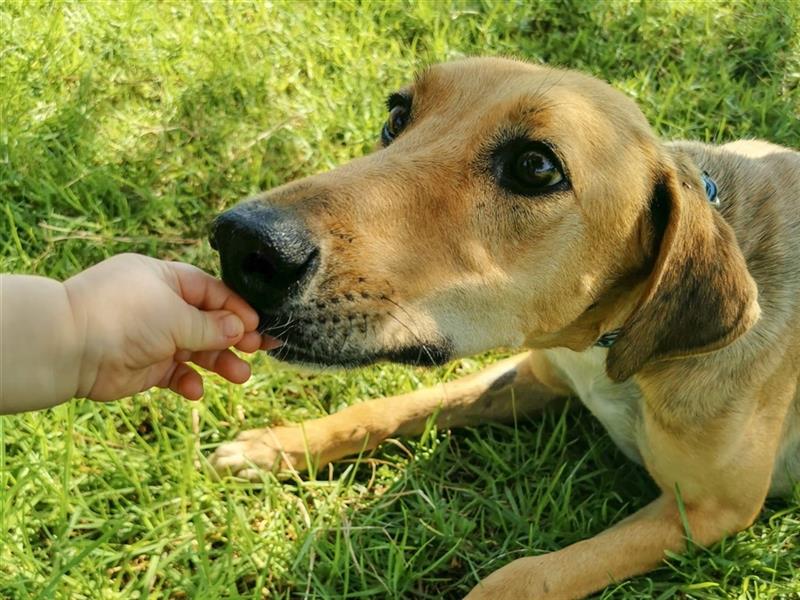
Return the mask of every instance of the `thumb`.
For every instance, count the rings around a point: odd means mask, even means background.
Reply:
[[[182,320],[174,340],[178,348],[188,350],[193,352],[207,350],[222,350],[238,343],[244,333],[244,322],[235,314],[227,310],[203,311],[192,307],[187,313],[187,318]]]

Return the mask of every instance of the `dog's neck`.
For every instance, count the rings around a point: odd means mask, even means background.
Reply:
[[[703,171],[701,175],[705,190],[708,202],[715,208],[719,209],[721,202],[717,184],[708,172]],[[614,344],[621,333],[623,320],[618,327],[606,328],[605,332],[597,338],[593,345],[596,347],[609,348]]]
[[[579,352],[590,348],[606,332],[615,330],[619,331],[627,320],[633,313],[640,302],[645,289],[648,270],[644,269],[636,274],[616,280],[598,300],[581,313],[581,315],[567,326],[556,332],[527,338],[525,344],[530,347],[539,348],[563,347]]]
[[[610,348],[621,333],[625,324],[640,304],[646,287],[646,283],[652,263],[637,266],[635,273],[614,281],[596,302],[590,306],[572,323],[559,331],[526,339],[525,344],[530,347],[541,348],[563,347],[580,352],[592,347]],[[719,188],[709,173],[703,171],[702,178],[709,203],[717,209],[720,205]]]

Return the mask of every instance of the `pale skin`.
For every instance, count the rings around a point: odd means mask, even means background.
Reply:
[[[222,282],[199,269],[183,263],[163,261],[135,254],[122,254],[106,260],[62,282],[39,276],[0,275],[0,415],[47,408],[81,396],[102,402],[126,397],[153,387],[167,388],[193,401],[203,396],[203,379],[190,362],[236,383],[244,383],[250,376],[250,366],[232,351],[232,347],[249,354],[260,348],[274,348],[275,340],[258,334],[258,314]]]

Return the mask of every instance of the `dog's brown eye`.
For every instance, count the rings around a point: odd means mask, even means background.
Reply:
[[[389,115],[388,122],[389,132],[395,137],[401,133],[407,122],[408,112],[406,108],[402,106],[396,106],[391,111]]]
[[[532,197],[552,194],[570,189],[568,174],[559,158],[557,151],[546,141],[514,136],[496,145],[489,156],[490,171],[499,187],[517,195]]]
[[[546,188],[560,183],[563,179],[563,175],[558,167],[551,158],[539,151],[535,150],[529,150],[519,155],[514,164],[514,176],[521,184],[533,188]]]
[[[381,138],[385,146],[391,143],[402,131],[406,126],[408,122],[408,107],[401,105],[396,105],[390,111],[389,116],[385,124],[381,133]]]

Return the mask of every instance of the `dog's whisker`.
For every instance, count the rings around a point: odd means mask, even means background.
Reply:
[[[431,364],[436,364],[437,361],[434,358],[427,345],[416,333],[411,330],[409,326],[405,324],[402,320],[390,312],[388,312],[387,315],[396,321],[408,331],[416,340],[420,346],[420,353],[417,359],[418,364],[423,352],[426,354]]]
[[[269,334],[276,337],[291,330],[295,322],[291,322],[280,326],[269,328]]]
[[[391,297],[384,295],[379,299],[390,303],[399,309],[410,319],[412,324],[419,330],[419,328],[410,312],[406,309],[399,303],[392,299]]]
[[[422,341],[421,337],[418,333],[416,334],[404,323],[395,317],[390,313],[387,314],[394,317],[400,324],[405,326],[414,336],[420,344],[420,354],[417,359],[418,363],[423,349],[432,363],[436,362],[433,358],[428,345]],[[404,312],[406,316],[410,319],[412,324],[418,329],[419,329],[411,314],[399,303],[387,296],[383,296],[382,299],[389,302]]]

